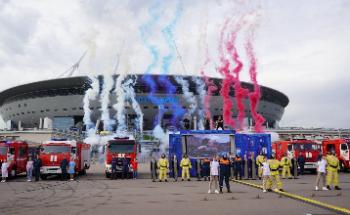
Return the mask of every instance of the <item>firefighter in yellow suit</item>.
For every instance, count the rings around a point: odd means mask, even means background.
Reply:
[[[280,166],[280,161],[277,160],[275,156],[275,154],[272,154],[270,159],[268,161],[270,169],[270,179],[267,184],[268,191],[272,191],[272,187],[274,183],[275,185],[275,191],[283,191],[282,186],[282,182],[280,178],[279,168]]]
[[[185,154],[182,159],[180,163],[180,167],[182,168],[182,181],[186,180],[186,178],[189,182],[190,180],[190,175],[189,171],[192,167],[191,162],[187,155]]]
[[[291,171],[291,165],[292,167],[291,159],[288,157],[287,152],[284,157],[283,156],[281,160],[282,170],[282,177],[283,179],[286,177],[286,173],[288,178],[292,178]]]
[[[330,187],[333,183],[335,191],[336,190],[341,190],[341,188],[339,186],[339,177],[338,170],[340,170],[339,160],[338,159],[335,155],[335,153],[333,150],[330,154],[330,151],[326,157],[327,163],[327,187],[330,191],[331,187]]]
[[[262,178],[263,168],[262,170],[264,159],[264,155],[262,151],[256,158],[256,164],[258,167],[258,176],[260,180]]]
[[[162,154],[161,157],[158,162],[159,174],[159,181],[161,182],[163,179],[166,183],[167,181],[167,176],[169,165],[169,163],[167,159],[166,158],[165,154]]]

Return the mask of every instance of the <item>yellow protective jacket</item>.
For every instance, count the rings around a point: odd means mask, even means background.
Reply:
[[[327,155],[326,157],[327,165],[327,169],[330,170],[336,170],[340,169],[339,161],[337,157],[333,155]]]
[[[169,163],[167,159],[165,158],[160,158],[158,162],[158,167],[160,170],[164,170],[169,168]]]
[[[284,166],[292,167],[291,166],[291,159],[285,156],[286,157],[282,157],[281,161],[281,165]]]
[[[262,166],[262,164],[264,161],[264,156],[260,155],[259,154],[256,158],[256,165],[261,166]]]
[[[279,173],[280,162],[276,159],[272,159],[268,160],[268,161],[271,173],[271,175],[278,175]]]
[[[180,163],[181,168],[186,167],[190,168],[191,170],[192,167],[191,162],[189,158],[182,158],[182,159]]]

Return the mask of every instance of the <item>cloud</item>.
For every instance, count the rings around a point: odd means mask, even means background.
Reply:
[[[350,21],[350,2],[344,0],[278,1],[224,0],[218,1],[212,0],[208,1],[190,0],[184,2],[183,15],[174,33],[176,43],[186,69],[186,72],[178,60],[174,62],[171,69],[172,73],[199,75],[199,69],[205,58],[205,42],[208,46],[211,62],[206,68],[206,73],[211,76],[220,77],[215,68],[218,63],[218,44],[219,34],[224,21],[228,17],[235,19],[241,15],[258,8],[262,15],[255,36],[255,48],[258,60],[258,79],[261,84],[280,90],[291,99],[281,123],[282,125],[340,127],[348,127],[349,115],[346,114],[349,103],[346,99],[346,84],[350,81],[348,60],[349,56],[347,45],[350,37],[350,30],[347,26]],[[153,1],[103,1],[95,0],[83,1],[73,0],[40,1],[30,0],[26,1],[13,0],[0,2],[0,24],[1,28],[0,41],[0,74],[2,78],[0,91],[20,84],[57,77],[73,65],[87,49],[88,53],[76,75],[99,74],[110,74],[120,55],[120,70],[129,70],[135,73],[143,73],[151,58],[150,54],[141,41],[139,27],[149,19],[148,9]],[[154,30],[151,42],[157,45],[162,55],[167,54],[167,47],[160,30],[173,16],[176,1],[159,1],[164,15]],[[238,41],[242,59],[246,64],[247,60],[243,51],[244,34],[241,34]],[[247,67],[244,67],[243,80],[249,81]],[[161,73],[159,64],[154,73]]]

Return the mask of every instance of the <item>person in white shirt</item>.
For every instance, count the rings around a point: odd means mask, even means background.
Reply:
[[[213,192],[218,193],[219,193],[218,189],[218,185],[219,167],[219,158],[216,156],[215,155],[210,163],[210,176],[209,189],[208,191],[209,195],[211,192],[211,188],[213,183],[214,183],[215,191]]]
[[[1,168],[2,178],[1,182],[6,182],[6,178],[8,177],[8,169],[9,165],[7,161],[8,160],[4,160],[2,163]]]
[[[317,174],[315,190],[318,191],[319,189],[319,184],[322,178],[322,190],[328,190],[326,186],[325,187],[326,177],[326,171],[327,161],[325,156],[320,155],[317,164]]]
[[[262,171],[263,187],[263,191],[264,193],[267,192],[267,184],[270,179],[271,181],[270,176],[270,170],[269,163],[268,163],[266,155],[262,155],[264,156],[262,166]]]
[[[28,182],[31,182],[32,180],[33,165],[33,161],[31,157],[29,157],[29,158],[26,165],[27,179]]]

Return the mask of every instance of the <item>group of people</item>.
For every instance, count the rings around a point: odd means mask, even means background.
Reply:
[[[206,158],[202,162],[201,169],[202,167],[202,175],[205,180],[210,180],[208,193],[223,193],[224,181],[228,192],[231,192],[229,182],[233,174],[236,180],[242,180],[242,159],[237,155],[234,157],[229,157],[226,153],[220,157],[215,155],[211,160]],[[263,192],[269,192],[273,190],[278,191],[284,191],[282,181],[280,175],[280,167],[282,170],[282,179],[287,177],[292,179],[291,169],[293,165],[291,159],[286,155],[279,161],[274,153],[268,158],[264,153],[260,153],[256,158],[256,164],[258,172],[258,176],[262,181]],[[339,183],[339,177],[338,172],[340,168],[339,161],[334,152],[330,152],[325,156],[320,156],[317,165],[317,176],[315,190],[330,190],[333,184],[335,190],[340,190]],[[158,161],[159,177],[159,181],[167,181],[167,173],[169,170],[169,163],[164,153]],[[185,153],[180,162],[182,173],[181,179],[190,181],[190,169],[193,167],[189,158]],[[322,187],[319,186],[321,181],[322,179]]]
[[[39,181],[41,174],[40,170],[42,166],[42,162],[39,156],[40,155],[36,155],[33,160],[32,156],[29,157],[26,166],[26,171],[27,179],[28,183],[33,181],[33,175],[34,177],[35,181]],[[75,170],[75,164],[76,166],[73,156],[68,163],[67,157],[65,158],[61,161],[60,165],[61,173],[61,180],[66,180],[69,173],[70,177],[70,180],[74,180]],[[2,179],[1,182],[6,182],[6,181],[9,176],[9,172],[10,162],[6,159],[1,161],[0,162]],[[16,171],[15,169],[12,171]]]
[[[135,179],[137,178],[137,161],[133,162],[131,162],[124,156],[121,158],[119,158],[115,155],[112,156],[111,167],[111,175],[110,179],[113,180],[117,178],[117,166],[121,167],[121,177],[122,179],[126,179],[129,178],[129,171],[131,168],[132,172],[132,178]]]

